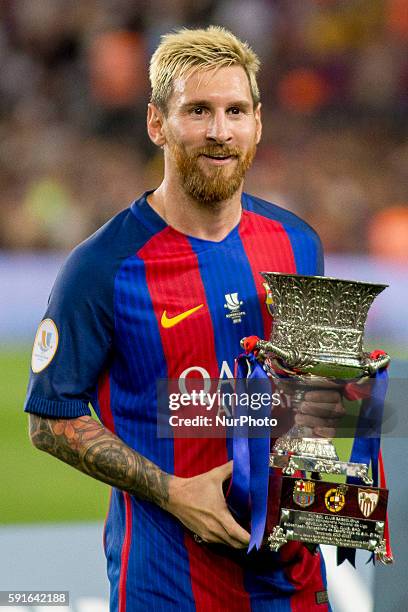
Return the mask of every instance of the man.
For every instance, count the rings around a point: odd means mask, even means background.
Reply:
[[[244,175],[253,159],[261,134],[261,115],[256,75],[260,63],[252,50],[227,31],[212,26],[206,30],[182,30],[164,37],[151,62],[152,99],[148,107],[147,130],[152,141],[164,151],[165,173],[161,186],[141,197],[73,251],[56,282],[34,344],[31,377],[25,410],[31,413],[30,432],[34,445],[113,487],[104,540],[111,590],[111,610],[120,612],[146,610],[328,610],[322,594],[325,590],[324,566],[319,553],[313,554],[300,543],[290,543],[277,554],[246,556],[249,533],[236,522],[228,510],[221,487],[232,471],[230,446],[225,439],[157,439],[157,378],[183,379],[192,374],[214,378],[230,378],[241,337],[254,334],[267,338],[271,325],[260,270],[322,274],[321,243],[314,231],[296,216],[273,205],[242,193]],[[303,405],[302,422],[316,428],[331,427],[340,409],[338,392],[309,392]],[[88,403],[92,403],[102,423],[91,418]],[[236,316],[227,317],[231,303]]]

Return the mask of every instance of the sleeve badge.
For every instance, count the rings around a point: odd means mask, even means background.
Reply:
[[[58,347],[59,337],[58,330],[55,323],[52,319],[44,319],[39,326],[35,337],[32,355],[31,366],[33,373],[38,373],[45,369],[50,364],[54,357]]]

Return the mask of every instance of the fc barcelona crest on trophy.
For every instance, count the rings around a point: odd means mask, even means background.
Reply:
[[[302,507],[307,507],[313,504],[315,496],[314,494],[315,488],[315,483],[312,481],[296,480],[295,483],[293,493],[293,499],[296,504]]]

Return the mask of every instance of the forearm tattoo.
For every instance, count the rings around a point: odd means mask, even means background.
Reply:
[[[145,500],[151,501],[165,509],[169,498],[169,475],[149,460],[130,448],[115,435],[91,417],[85,416],[70,420],[47,419],[36,415],[30,415],[30,436],[33,443],[36,447],[56,457],[83,472],[97,479]]]

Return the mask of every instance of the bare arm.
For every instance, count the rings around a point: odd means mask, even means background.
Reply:
[[[116,436],[90,416],[82,416],[75,419],[50,419],[41,417],[37,415],[30,415],[30,438],[35,447],[52,455],[85,473],[103,482],[121,489],[146,500],[151,501],[165,509],[169,499],[169,482],[170,476],[149,460],[127,446]]]
[[[125,491],[135,496],[152,502],[176,516],[187,528],[201,536],[206,542],[221,543],[240,548],[247,545],[249,541],[249,534],[234,520],[227,507],[222,490],[222,483],[231,475],[232,462],[218,467],[210,471],[192,478],[181,478],[168,474],[148,459],[129,447],[125,443],[90,416],[83,416],[73,419],[50,419],[30,414],[30,438],[35,447],[52,455],[94,478]]]

